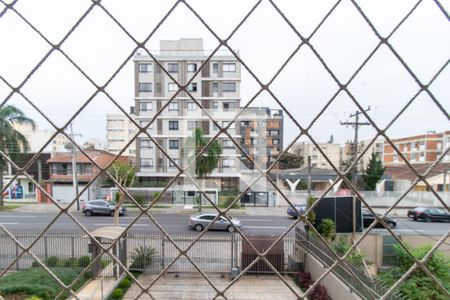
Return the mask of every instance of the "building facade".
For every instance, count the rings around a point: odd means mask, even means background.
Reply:
[[[141,127],[147,126],[147,134],[139,134],[136,145],[137,175],[142,185],[149,186],[163,186],[178,173],[178,169],[158,147],[150,140],[151,135],[180,167],[184,167],[186,153],[183,149],[196,128],[201,128],[206,138],[213,138],[220,130],[193,99],[199,102],[212,118],[222,127],[227,126],[235,116],[240,106],[240,65],[235,57],[229,53],[217,53],[208,61],[209,53],[203,49],[203,39],[182,39],[178,40],[160,40],[160,50],[156,57],[158,64],[150,56],[137,54],[134,58],[135,68],[135,112],[136,120]],[[217,168],[209,175],[209,180],[205,183],[207,188],[222,190],[238,189],[239,185],[240,156],[234,144],[225,134],[221,133],[219,139],[223,149]],[[236,140],[240,141],[239,122],[233,122],[228,129],[228,133]],[[188,83],[187,90],[192,98],[184,91],[179,91],[180,87]],[[182,175],[181,180],[187,180]],[[160,115],[154,117],[161,110]]]
[[[283,111],[279,109],[271,109],[267,107],[247,107],[242,113],[239,119],[240,125],[240,145],[246,153],[260,168],[264,169],[269,167],[275,159],[277,155],[281,153],[283,148]],[[244,166],[250,169],[254,168],[253,164],[243,154],[242,159]]]
[[[319,151],[317,146],[311,143],[305,143],[297,142],[293,148],[292,151],[299,153],[304,159],[304,162],[306,165],[308,156],[312,157],[311,158],[311,166],[314,168],[328,169],[332,169],[331,165],[330,165],[323,154]],[[323,152],[337,169],[340,169],[342,164],[341,145],[332,143],[319,143],[318,145]]]
[[[48,153],[62,152],[67,151],[67,146],[72,144],[67,137],[61,134],[57,134],[44,148],[41,152],[41,148],[51,139],[55,132],[55,130],[43,129],[36,127],[33,129],[31,125],[25,124],[14,124],[14,128],[22,134],[26,138],[28,142],[30,147],[29,152],[35,153],[39,152]]]
[[[137,132],[137,128],[127,116],[123,114],[107,114],[106,125],[106,151],[111,153],[118,154],[128,143],[134,136]],[[125,150],[122,155],[126,156],[135,157],[136,155],[136,143],[132,142]],[[134,118],[134,113],[133,108],[130,112],[130,116]]]
[[[425,134],[396,139],[392,139],[392,141],[405,158],[407,160],[412,164],[420,164],[431,163],[437,160],[440,156],[450,145],[450,131],[446,131],[441,133],[429,132]],[[384,143],[383,162],[385,166],[394,165],[401,165],[406,163],[404,161],[389,143]],[[449,155],[446,155],[443,160],[444,162],[449,161]]]

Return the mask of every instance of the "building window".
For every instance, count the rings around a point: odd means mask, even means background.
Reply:
[[[273,145],[278,145],[279,143],[279,139],[273,139],[272,142]]]
[[[169,160],[169,168],[176,168],[176,165]],[[179,164],[179,159],[177,158],[173,158],[173,160],[178,166]]]
[[[222,127],[224,128],[230,124],[230,121],[222,121]],[[230,126],[229,129],[234,129],[234,123],[235,125],[234,121]]]
[[[179,125],[178,121],[169,121],[169,130],[179,130]]]
[[[188,63],[187,66],[187,72],[196,72],[197,70],[197,64],[195,63]]]
[[[250,144],[253,145],[257,145],[257,139],[256,139],[252,137],[250,139]]]
[[[250,122],[248,121],[241,121],[240,126],[243,127],[249,127],[250,126]]]
[[[152,168],[154,166],[153,163],[153,159],[151,158],[142,158],[141,157],[140,162],[141,167],[146,168]]]
[[[195,121],[188,121],[187,125],[188,129],[188,130],[192,130],[196,128],[197,126],[197,122]]]
[[[168,72],[171,73],[178,73],[178,63],[168,63]]]
[[[271,136],[278,136],[279,135],[279,131],[277,130],[269,130],[270,137]]]
[[[187,102],[187,110],[190,111],[196,111],[197,109],[197,104],[193,102]]]
[[[187,88],[188,88],[188,91],[191,92],[197,92],[197,83],[190,83]]]
[[[223,63],[222,67],[222,71],[225,72],[236,72],[236,64],[234,63]]]
[[[140,102],[139,105],[140,111],[151,111],[152,109],[152,102]]]
[[[219,64],[217,63],[213,63],[212,67],[213,65],[213,72],[214,74],[218,74],[219,70]]]
[[[212,86],[213,93],[218,93],[219,91],[219,86],[218,82],[214,82],[212,85]]]
[[[141,139],[140,142],[140,147],[142,148],[151,149],[152,147],[151,140],[149,139]]]
[[[411,156],[411,160],[414,161],[417,159],[417,153],[412,153]]]
[[[223,92],[236,92],[236,83],[232,82],[224,82],[223,85]]]
[[[176,84],[174,83],[168,83],[168,91],[171,92],[176,92],[178,88]]]
[[[217,111],[218,109],[218,102],[213,102],[213,106],[212,104],[213,108],[213,111]]]
[[[139,83],[139,92],[152,92],[152,83]]]
[[[232,159],[223,159],[223,160],[222,164],[223,168],[230,168],[234,167],[235,163],[234,165],[234,160]]]
[[[170,111],[178,111],[178,102],[171,102],[170,104],[169,102],[168,109]]]
[[[169,149],[179,149],[179,140],[169,140]]]
[[[234,148],[234,145],[232,141],[227,139],[224,139],[223,142],[223,148],[232,149]]]
[[[318,155],[312,155],[312,160],[318,160]]]
[[[223,106],[224,111],[234,111],[236,107],[236,103],[234,102],[225,102],[224,101]]]
[[[143,63],[139,64],[139,72],[142,73],[147,73],[152,72],[152,64],[146,63]]]

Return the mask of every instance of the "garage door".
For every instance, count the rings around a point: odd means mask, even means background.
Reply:
[[[66,185],[54,184],[52,188],[52,194],[54,199],[61,202],[72,202],[75,196],[74,189],[72,185]],[[88,200],[88,191],[86,191],[81,195],[80,200]],[[79,191],[81,191],[85,186],[83,185],[79,185]]]

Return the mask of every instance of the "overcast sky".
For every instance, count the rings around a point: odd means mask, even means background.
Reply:
[[[262,82],[267,83],[300,43],[300,39],[268,1],[262,1],[255,11],[229,41],[232,48],[239,50],[239,55]],[[62,49],[99,85],[103,85],[134,50],[135,44],[111,19],[101,8],[96,6],[62,45]],[[389,40],[419,79],[427,83],[450,57],[450,23],[432,0],[424,0],[417,9]],[[378,39],[350,1],[343,0],[309,41],[341,82],[346,82],[378,43]],[[372,107],[368,113],[379,126],[385,127],[414,94],[420,89],[398,60],[386,46],[382,46],[349,85],[350,91],[364,107]],[[270,89],[301,125],[306,127],[339,88],[319,60],[307,46],[303,46],[273,82]],[[22,92],[50,117],[57,126],[62,126],[68,119],[95,91],[94,87],[60,52],[54,52],[22,88]],[[12,11],[7,11],[0,19],[0,75],[13,85],[18,85],[51,47]],[[58,43],[89,7],[92,1],[46,0],[19,0],[14,7],[53,43]],[[173,5],[174,1],[136,1],[102,0],[102,5],[139,41],[144,40]],[[386,132],[393,138],[424,133],[429,130],[441,131],[450,129],[449,120],[423,92],[393,126]],[[214,49],[219,43],[192,12],[181,2],[145,46],[151,51],[158,49],[160,39],[203,38],[206,49]],[[257,1],[204,1],[187,1],[221,38],[226,38]],[[332,134],[336,143],[353,139],[353,129],[340,125],[339,121],[346,121],[356,107],[346,93],[341,93],[312,127],[311,132],[318,142],[326,142]],[[309,36],[336,1],[274,1],[302,35]],[[380,34],[386,37],[417,1],[368,0],[358,2]],[[106,114],[120,111],[103,95],[99,93],[74,121],[74,129],[83,135],[83,139],[96,138],[105,139],[105,126]],[[133,69],[131,58],[105,89],[127,111],[133,103]],[[429,88],[448,112],[450,101],[450,67],[448,66]],[[242,104],[247,103],[259,89],[255,80],[243,68],[241,90]],[[43,128],[52,128],[46,121],[17,94],[6,103],[19,106]],[[285,114],[285,146],[300,132]],[[278,107],[275,100],[265,91],[253,102],[254,106]],[[360,140],[374,137],[376,131],[368,125],[360,129]],[[0,98],[2,102],[11,90],[0,80]],[[446,10],[450,11],[450,1],[441,1]]]

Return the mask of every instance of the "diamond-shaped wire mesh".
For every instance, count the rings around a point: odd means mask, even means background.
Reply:
[[[35,238],[30,244],[24,244],[0,223],[0,229],[16,244],[17,256],[0,272],[0,279],[25,255],[31,255],[44,270],[62,287],[61,294],[67,291],[77,299],[73,285],[105,254],[132,278],[140,290],[137,297],[147,294],[153,300],[152,288],[180,259],[186,259],[210,286],[216,298],[229,298],[228,292],[258,261],[263,261],[269,268],[297,298],[308,297],[322,280],[329,274],[347,274],[358,286],[358,294],[362,297],[371,299],[386,298],[417,269],[425,273],[443,294],[450,297],[450,293],[432,271],[426,266],[426,262],[450,235],[450,231],[443,235],[423,258],[417,259],[407,246],[385,221],[385,217],[394,209],[419,182],[423,182],[426,187],[446,210],[450,211],[449,206],[428,181],[428,176],[450,151],[448,147],[441,152],[437,160],[423,174],[419,173],[389,136],[387,132],[402,116],[421,94],[425,94],[448,122],[450,118],[443,99],[438,98],[430,87],[448,67],[449,57],[445,57],[445,62],[428,81],[424,81],[414,71],[391,40],[425,1],[414,2],[404,16],[399,17],[397,23],[387,35],[381,34],[359,0],[333,2],[309,34],[305,35],[292,16],[278,1],[254,1],[228,36],[220,36],[190,1],[175,1],[143,41],[138,40],[108,7],[108,3],[104,1],[86,2],[86,10],[79,16],[74,24],[56,44],[20,10],[21,0],[2,1],[0,20],[12,15],[24,22],[29,30],[46,44],[48,51],[29,67],[29,71],[18,84],[8,80],[7,69],[0,72],[1,81],[8,91],[1,103],[0,107],[6,106],[12,97],[19,96],[56,130],[51,137],[24,166],[17,165],[5,150],[0,152],[1,157],[17,171],[1,192],[5,192],[19,175],[26,176],[60,211]],[[336,179],[300,217],[289,225],[265,250],[259,250],[241,228],[235,227],[237,234],[256,253],[256,258],[227,285],[218,287],[192,256],[190,250],[204,239],[209,228],[222,217],[232,224],[229,214],[231,208],[262,178],[295,210],[294,202],[277,184],[271,175],[282,155],[288,152],[300,138],[308,138],[337,175]],[[210,145],[224,136],[231,141],[239,154],[254,165],[255,177],[233,200],[228,207],[221,209],[189,171],[195,163],[195,158],[186,165],[176,161],[167,150],[149,130],[181,94],[185,94],[219,130],[194,157],[198,158],[205,153]],[[377,124],[349,87],[382,47],[388,50],[416,84],[415,93],[387,125],[382,127]],[[190,84],[217,53],[223,49],[227,50],[256,84],[257,90],[226,125],[222,124],[189,88]],[[348,177],[378,137],[383,137],[416,178],[405,192],[381,215],[377,215],[362,193]],[[299,132],[269,166],[260,166],[245,150],[231,131],[233,124],[239,122],[239,118],[256,100],[261,93],[267,93]],[[217,45],[198,68],[185,82],[177,80],[170,71],[165,68],[155,51],[149,49],[148,45],[168,19],[180,9],[194,18],[205,32],[213,37]],[[138,51],[143,51],[178,88],[165,104],[160,107],[147,124],[142,125],[125,110],[108,88],[133,59]],[[232,46],[234,37],[258,10],[261,5],[269,7],[273,15],[280,19],[295,37],[295,48],[283,61],[267,82],[263,82],[251,66]],[[66,206],[55,200],[41,184],[28,174],[28,170],[38,157],[57,135],[63,135],[94,166],[100,170],[79,192],[75,199]],[[341,171],[322,149],[312,133],[314,126],[341,94],[347,97],[377,133],[345,170]],[[298,118],[272,88],[278,77],[300,51],[305,48],[311,52],[338,88],[308,124]],[[95,90],[87,99],[80,100],[79,107],[61,127],[54,122],[47,111],[41,108],[34,96],[25,92],[27,85],[55,52],[62,55]],[[138,216],[132,220],[123,233],[108,245],[102,244],[69,210],[99,177],[107,176],[115,185],[139,210]],[[100,165],[67,131],[71,123],[79,117],[100,96],[104,97],[138,129],[116,156],[107,165]],[[374,216],[375,220],[362,235],[352,240],[352,246],[343,253],[338,253],[318,231],[308,218],[309,214],[335,186],[343,182]],[[145,207],[107,170],[133,144],[142,136],[148,138],[176,170],[171,178],[156,197]],[[186,245],[179,242],[165,229],[150,211],[157,204],[159,197],[171,188],[183,176],[189,180],[218,214],[202,232]],[[363,281],[349,264],[348,259],[377,223],[381,224],[412,259],[414,263],[408,271],[388,289],[376,290],[374,286]],[[94,244],[101,250],[72,283],[66,284],[31,250],[63,215],[71,219]],[[64,47],[70,39],[91,16],[99,17],[99,12],[110,23],[133,48],[117,65],[113,72],[102,70],[101,76],[108,78],[101,84],[86,68],[85,63],[80,62]],[[318,238],[315,246],[328,254],[329,263],[325,265],[326,269],[308,289],[299,294],[267,257],[277,244],[291,233],[300,223],[309,226],[311,232]],[[350,76],[345,80],[333,69],[336,63],[329,60],[321,47],[315,45],[315,40],[329,19],[338,14],[338,10],[344,5],[351,8],[362,24],[370,29],[376,44],[369,52],[363,56],[362,62],[355,58],[351,63],[357,67],[348,68]],[[173,260],[163,267],[148,285],[141,283],[126,267],[113,251],[114,247],[142,217],[146,217],[161,233],[161,237],[169,242],[177,252]],[[449,16],[445,6],[437,0],[431,3],[445,18],[448,26]]]

